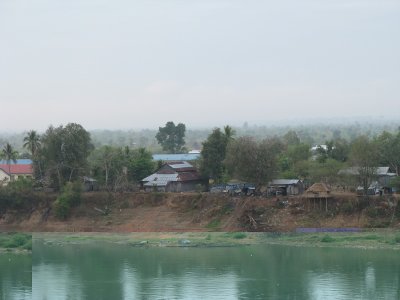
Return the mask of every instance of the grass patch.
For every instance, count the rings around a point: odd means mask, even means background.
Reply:
[[[206,228],[210,229],[214,229],[214,230],[219,228],[221,225],[221,221],[219,219],[215,219],[213,220],[209,223],[206,226]]]

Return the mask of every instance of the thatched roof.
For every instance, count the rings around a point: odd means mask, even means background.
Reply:
[[[332,197],[330,193],[331,191],[327,186],[325,183],[316,183],[311,186],[311,187],[307,189],[306,193],[306,197],[309,198],[327,198]]]

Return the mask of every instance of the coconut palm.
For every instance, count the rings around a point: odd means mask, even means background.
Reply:
[[[1,152],[1,157],[6,161],[8,168],[8,172],[10,176],[11,181],[13,178],[11,175],[11,162],[17,163],[17,158],[18,154],[8,142],[3,148]]]
[[[40,147],[41,146],[40,137],[35,130],[30,130],[24,138],[23,140],[24,142],[23,146],[31,152],[32,157],[34,157],[36,155],[37,151]]]

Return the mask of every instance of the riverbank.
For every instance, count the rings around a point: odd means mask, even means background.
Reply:
[[[34,233],[33,239],[49,245],[56,245],[61,246],[70,244],[74,245],[96,243],[100,242],[127,245],[134,247],[225,247],[268,244],[275,245],[300,246],[323,247],[337,247],[371,249],[389,249],[400,250],[400,231],[388,230],[379,230],[375,231],[371,231],[348,233],[339,232],[329,233],[271,233],[249,232],[191,232],[181,233],[177,232],[159,233],[134,233],[124,234],[102,233]]]
[[[311,201],[301,196],[294,196],[274,198],[238,196],[234,197],[224,194],[202,193],[116,193],[95,192],[84,193],[80,204],[72,209],[66,220],[57,219],[54,206],[56,195],[48,195],[42,199],[38,194],[36,201],[30,202],[25,207],[14,210],[9,209],[0,213],[0,231],[41,232],[116,232],[120,233],[139,232],[233,232],[242,231],[265,232],[293,232],[300,227],[329,228],[345,228],[349,227],[369,229],[374,228],[383,228],[400,229],[400,207],[398,203],[397,195],[385,197],[373,196],[367,199],[362,199],[351,193],[336,193],[330,199],[327,207]]]

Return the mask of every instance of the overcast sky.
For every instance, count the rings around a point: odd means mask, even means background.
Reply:
[[[400,118],[400,0],[285,0],[273,1],[251,0],[140,0],[0,0],[0,107],[2,114],[0,130],[44,130],[49,124],[58,125],[76,121],[88,129],[155,128],[171,120],[184,123],[189,127],[209,127],[227,124],[240,125],[246,121],[250,124],[266,124],[277,120],[290,122],[295,119],[370,116],[385,118]]]

